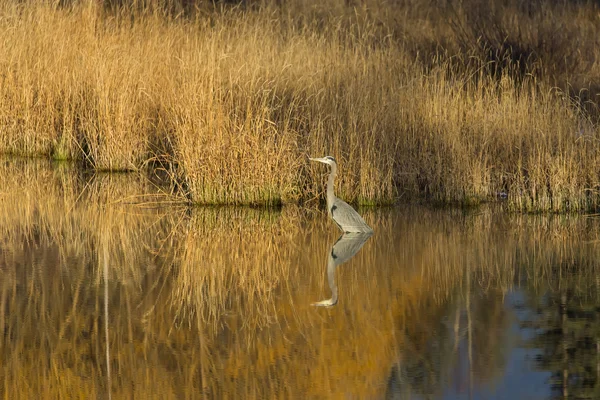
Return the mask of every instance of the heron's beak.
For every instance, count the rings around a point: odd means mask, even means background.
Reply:
[[[309,160],[314,161],[315,161],[328,164],[328,160],[324,158],[310,158],[309,156]]]

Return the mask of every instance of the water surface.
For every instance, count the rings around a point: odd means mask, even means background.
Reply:
[[[0,166],[0,372],[3,398],[114,398],[177,399],[182,398],[505,399],[594,398],[600,396],[600,340],[597,218],[592,216],[514,216],[488,207],[474,211],[436,210],[416,206],[360,210],[376,233],[369,238],[343,237],[317,205],[269,210],[242,208],[188,208],[165,203],[152,183],[134,175],[81,175],[68,167],[29,161],[4,161]]]

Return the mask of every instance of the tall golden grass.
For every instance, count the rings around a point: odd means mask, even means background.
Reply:
[[[513,209],[559,211],[596,209],[600,202],[598,101],[600,21],[596,4],[582,2],[521,5],[511,0],[441,4],[407,1],[392,5],[376,0],[354,3],[335,1],[235,6],[205,6],[191,2],[152,2],[65,2],[4,2],[0,7],[0,153],[82,160],[96,170],[125,170],[166,169],[171,180],[195,203],[222,204],[278,204],[314,199],[323,189],[322,169],[308,165],[306,155],[334,155],[340,164],[337,192],[348,201],[369,204],[424,198],[440,202],[479,203],[506,193]]]

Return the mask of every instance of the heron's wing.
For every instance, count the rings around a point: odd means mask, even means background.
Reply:
[[[331,210],[330,210],[332,218],[343,232],[372,232],[372,229],[367,225],[363,219],[349,204],[338,198],[336,198],[333,203]]]
[[[354,232],[352,233],[344,233],[337,241],[331,249],[330,258],[330,263],[328,263],[328,270],[332,260],[335,267],[347,261],[355,255],[372,235],[372,233]]]

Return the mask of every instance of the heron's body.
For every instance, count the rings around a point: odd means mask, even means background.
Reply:
[[[337,267],[352,258],[363,246],[368,239],[372,236],[372,232],[357,232],[353,233],[343,233],[332,247],[328,255],[327,272],[328,281],[332,294],[331,298],[323,301],[312,303],[315,306],[324,306],[329,307],[335,305],[338,300],[338,289],[335,280],[335,271]]]
[[[332,156],[328,156],[321,158],[310,158],[310,160],[324,163],[330,165],[330,173],[327,185],[327,193],[326,197],[328,213],[341,230],[346,233],[355,232],[372,233],[373,231],[365,222],[361,216],[348,204],[334,195],[334,181],[337,171],[337,165],[335,160]]]

